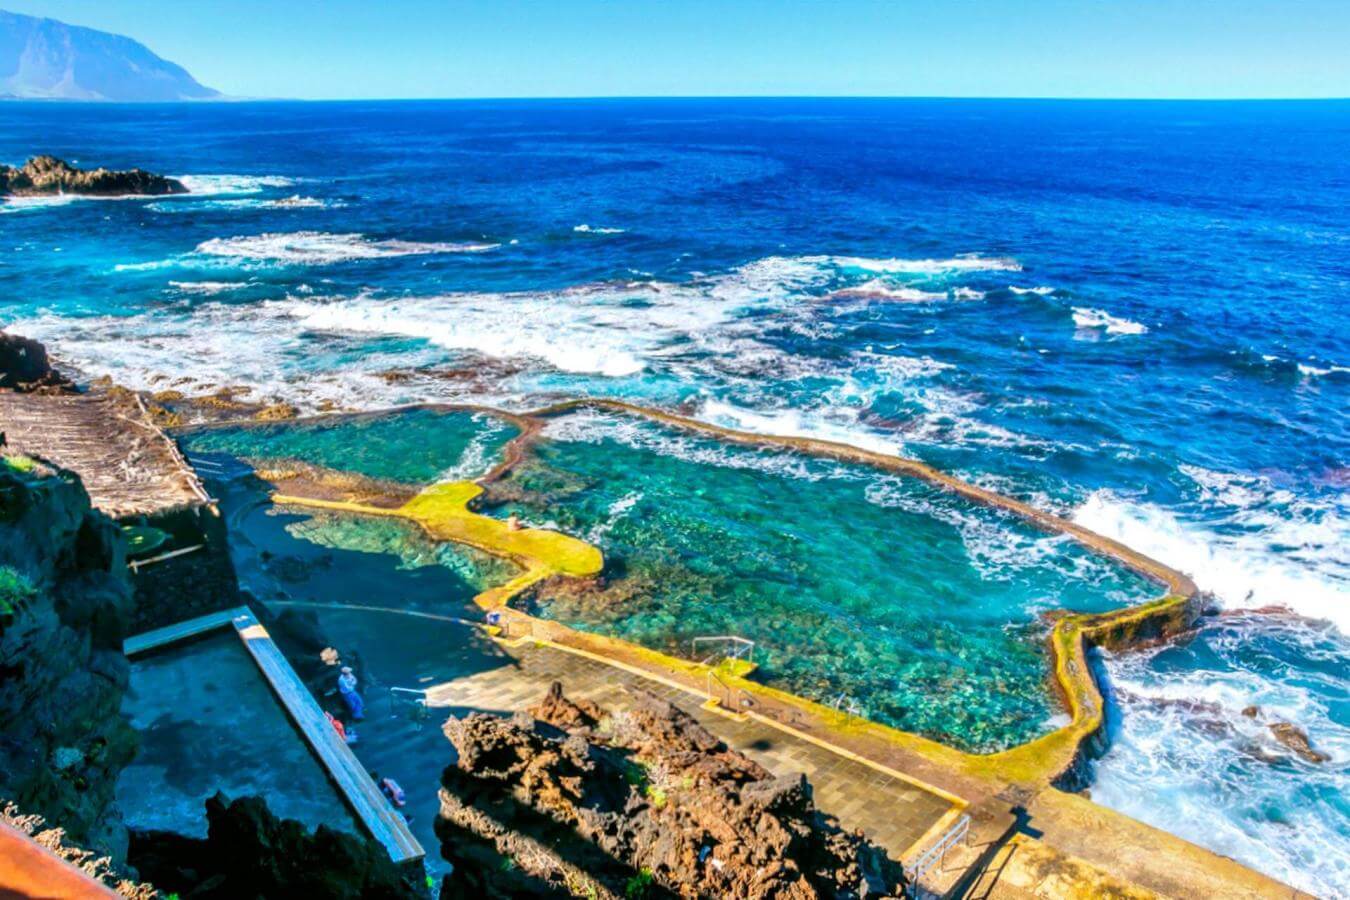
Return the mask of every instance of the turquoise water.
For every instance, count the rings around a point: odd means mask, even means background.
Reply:
[[[1350,108],[1346,103],[1178,103],[1070,101],[725,99],[507,102],[142,105],[0,103],[0,158],[13,164],[44,150],[81,162],[194,176],[193,194],[172,198],[0,205],[0,321],[47,343],[64,365],[136,388],[205,392],[243,384],[259,399],[369,409],[438,399],[527,408],[577,393],[650,401],[748,430],[817,434],[922,459],[1061,513],[1186,571],[1228,611],[1286,607],[1308,620],[1261,616],[1252,634],[1301,628],[1350,649],[1350,329],[1345,325],[1350,268]],[[1215,748],[1180,761],[1138,729],[1122,728],[1113,752],[1131,764],[1100,769],[1101,798],[1149,794],[1165,824],[1194,819],[1206,845],[1237,820],[1222,795],[1223,754]],[[1350,896],[1350,779],[1336,775],[1334,802],[1309,794],[1311,829],[1334,835],[1314,869],[1287,851],[1287,828],[1272,823],[1234,853],[1243,861],[1322,895]],[[1303,676],[1308,659],[1268,669],[1240,660],[1251,679],[1223,699],[1222,719],[1240,726],[1248,703]],[[1183,805],[1149,786],[1211,775]],[[1208,716],[1176,716],[1196,747],[1211,747]],[[1346,694],[1343,676],[1311,691],[1315,706],[1330,708]],[[1254,769],[1254,791],[1283,791],[1284,778]]]
[[[1001,512],[984,509],[913,479],[793,454],[729,447],[626,418],[585,414],[554,423],[525,463],[496,491],[512,498],[501,510],[590,539],[605,552],[608,576],[603,591],[578,593],[567,589],[541,594],[535,613],[688,657],[694,636],[732,634],[755,640],[762,680],[821,702],[846,695],[872,719],[980,752],[999,750],[1045,733],[1059,711],[1049,688],[1043,612],[1058,609],[1101,611],[1157,595],[1157,588],[1061,537],[1046,535]]]
[[[481,476],[493,465],[503,446],[519,432],[510,423],[484,414],[439,409],[413,409],[386,415],[312,420],[303,422],[211,428],[184,434],[181,441],[187,451],[225,453],[252,460],[294,459],[322,467],[360,474],[372,478],[416,484]]]

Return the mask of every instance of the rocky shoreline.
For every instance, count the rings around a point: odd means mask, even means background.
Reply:
[[[635,692],[631,708],[617,712],[567,699],[556,682],[542,703],[509,719],[478,713],[448,720],[443,728],[459,759],[442,774],[441,813],[436,825],[444,856],[457,866],[442,888],[442,896],[508,897],[570,895],[601,897],[863,898],[903,897],[907,882],[899,864],[860,833],[849,833],[814,806],[811,786],[803,775],[776,777],[741,753],[730,748],[678,707],[646,692]]]

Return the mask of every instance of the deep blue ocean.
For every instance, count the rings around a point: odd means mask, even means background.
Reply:
[[[47,151],[85,166],[140,167],[185,178],[192,195],[159,199],[35,201],[0,206],[0,324],[45,340],[65,364],[136,387],[203,392],[232,384],[312,410],[325,403],[364,409],[430,399],[464,399],[522,408],[578,393],[633,398],[748,430],[819,435],[924,459],[1059,512],[1190,572],[1222,611],[1183,644],[1102,662],[1115,692],[1113,748],[1096,766],[1093,798],[1325,896],[1350,894],[1350,233],[1350,102],[1208,103],[783,99],[213,104],[156,106],[0,103],[0,163]],[[1264,725],[1269,717],[1295,721],[1331,759],[1316,765],[1282,754]]]

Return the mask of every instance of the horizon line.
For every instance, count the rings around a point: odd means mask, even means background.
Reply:
[[[667,94],[528,95],[411,97],[271,97],[240,96],[221,93],[214,97],[145,101],[128,101],[50,97],[21,97],[0,94],[0,102],[70,105],[199,105],[253,103],[470,102],[535,102],[592,101],[788,100],[955,101],[1147,103],[1329,103],[1350,101],[1350,95],[1324,96],[1216,97],[1003,95],[877,94]]]

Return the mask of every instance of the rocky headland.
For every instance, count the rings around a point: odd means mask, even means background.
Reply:
[[[645,691],[633,694],[631,708],[613,712],[565,698],[556,683],[543,703],[510,719],[477,713],[448,720],[443,728],[458,754],[458,762],[444,770],[437,827],[443,855],[457,867],[444,883],[441,896],[515,897],[564,895],[602,897],[874,898],[901,896],[906,881],[899,865],[861,834],[848,832],[814,806],[811,786],[802,775],[776,777],[746,756],[730,748],[679,708]]]
[[[135,168],[128,170],[111,170],[102,167],[90,170],[79,169],[62,160],[50,155],[40,155],[29,159],[21,168],[0,164],[0,197],[30,197],[69,194],[96,196],[159,195],[188,193],[188,188],[179,180]]]

